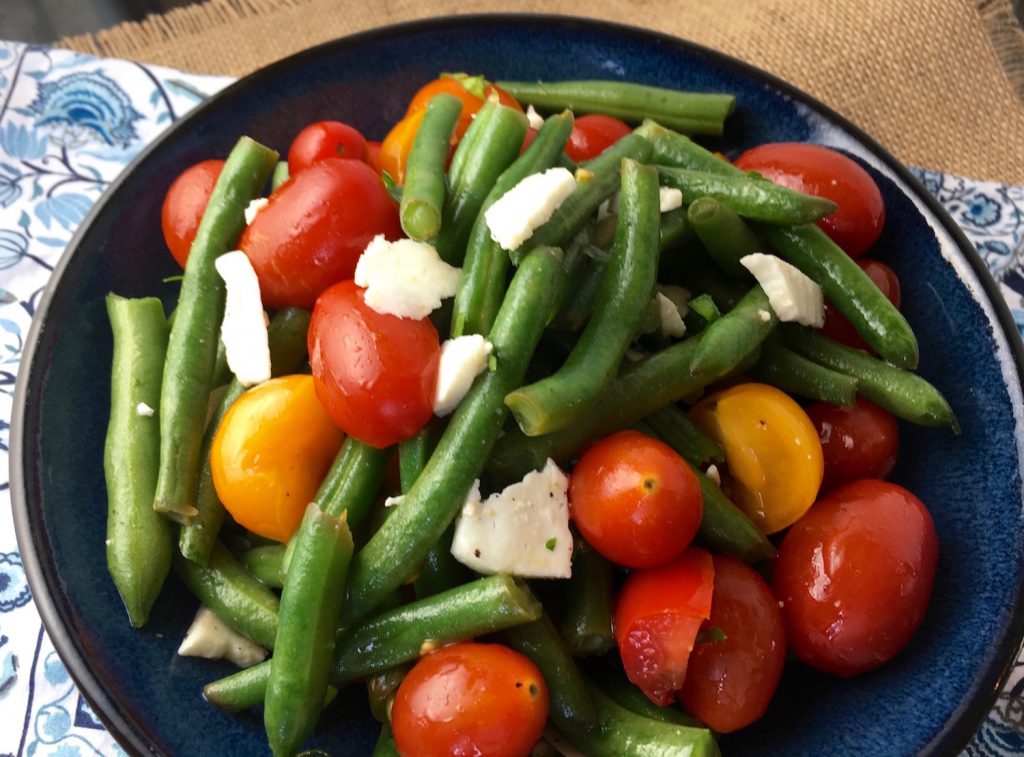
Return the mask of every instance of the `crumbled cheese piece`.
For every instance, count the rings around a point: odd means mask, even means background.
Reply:
[[[659,187],[659,205],[661,213],[665,213],[676,209],[682,207],[683,199],[682,193],[680,189],[669,187]]]
[[[543,126],[544,122],[543,117],[539,115],[532,104],[529,104],[526,111],[526,115],[529,127],[538,130]]]
[[[759,318],[763,322],[769,322],[771,319],[771,314],[767,311],[759,308],[758,313]]]
[[[663,335],[669,337],[681,337],[686,333],[686,328],[678,308],[674,301],[661,292],[658,292],[656,296],[660,321],[660,330]]]
[[[246,254],[241,251],[232,251],[218,257],[215,261],[216,270],[225,282],[226,296],[224,315],[221,327],[221,338],[224,343],[228,366],[243,386],[251,386],[271,379],[271,369],[267,325],[261,299],[258,278]]]
[[[481,502],[479,483],[475,483],[463,507],[456,526],[451,552],[456,559],[476,571],[487,574],[502,573],[525,577],[548,578],[569,578],[571,573],[572,537],[569,531],[568,478],[550,458],[542,471],[529,472],[522,481],[511,485]]]
[[[715,464],[711,464],[706,468],[705,474],[716,484],[720,486],[721,484],[721,476],[719,470]]]
[[[155,414],[155,409],[150,406],[144,402],[139,402],[136,407],[136,415],[143,417],[153,417]]]
[[[447,340],[442,343],[434,400],[434,414],[440,417],[450,414],[459,404],[471,387],[474,379],[488,367],[488,359],[493,349],[493,345],[478,334],[470,334]]]
[[[177,652],[180,656],[190,656],[211,659],[226,658],[240,667],[249,667],[263,661],[268,653],[266,649],[230,628],[224,623],[206,606],[201,605]]]
[[[630,362],[637,362],[644,359],[646,356],[644,353],[629,347],[626,351],[625,356]]]
[[[813,281],[796,268],[776,256],[762,253],[755,253],[741,258],[740,263],[752,273],[764,290],[772,309],[782,322],[794,321],[806,325],[820,328],[824,323],[824,306],[821,288]]]
[[[573,191],[577,181],[565,167],[555,167],[526,177],[489,207],[485,213],[485,220],[493,240],[506,250],[515,250],[533,235],[534,231],[549,220],[554,212]]]
[[[246,225],[251,225],[259,212],[269,204],[269,198],[262,197],[253,199],[250,202],[244,210],[244,214]]]
[[[404,500],[404,495],[399,495],[397,496],[390,496],[385,498],[384,505],[387,508],[395,507],[400,505]]]
[[[666,285],[658,284],[657,291],[669,299],[676,307],[679,312],[681,317],[685,317],[689,312],[689,302],[691,298],[691,293],[686,288],[676,285]]]
[[[446,263],[440,258],[435,248],[428,243],[407,239],[390,242],[378,234],[368,245],[357,263],[354,278],[356,284],[366,289],[364,299],[367,305],[378,312],[406,318],[423,319],[440,306],[443,299],[454,296],[458,286],[461,270]]]

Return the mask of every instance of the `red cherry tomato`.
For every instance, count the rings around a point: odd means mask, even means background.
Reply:
[[[613,562],[633,568],[655,567],[673,560],[690,544],[699,526],[703,508],[700,486],[696,476],[682,458],[665,443],[635,431],[621,431],[597,442],[584,453],[574,469],[570,480],[569,497],[572,517],[583,536],[597,551]]]
[[[536,137],[537,133],[536,129],[529,127],[524,137],[524,139],[520,150],[520,154],[524,153],[532,143]]]
[[[813,506],[806,516],[791,527],[781,546],[774,574],[774,590],[782,605],[790,649],[806,663],[819,670],[847,677],[878,667],[902,650],[921,624],[930,599],[938,556],[938,543],[932,519],[924,505],[912,493],[894,483],[866,479],[836,489]]]
[[[705,550],[691,547],[672,563],[660,567],[633,571],[622,586],[614,611],[614,634],[627,677],[658,705],[667,706],[685,681],[688,662],[700,625],[710,616],[714,571],[711,555]]]
[[[373,168],[375,172],[379,174],[381,170],[380,160],[381,142],[373,141],[366,141],[366,148],[365,162]]]
[[[171,185],[165,197],[162,208],[162,228],[165,241],[175,259],[184,269],[192,243],[214,187],[224,165],[224,160],[206,160],[192,166],[179,175]]]
[[[462,643],[442,648],[422,658],[405,677],[397,691],[392,710],[392,727],[397,751],[404,757],[448,757],[452,755],[486,755],[490,757],[526,757],[539,740],[546,724],[548,705],[547,686],[538,668],[524,655],[498,644]]]
[[[844,344],[873,353],[873,351],[847,319],[831,304],[831,303],[825,302],[825,322],[822,330],[824,334]],[[899,308],[901,300],[901,289],[899,279],[893,270],[883,262],[874,259],[862,258],[856,262],[875,283],[889,301]]]
[[[768,179],[798,191],[831,199],[838,205],[838,210],[820,221],[819,226],[844,250],[853,257],[863,254],[880,236],[884,223],[884,205],[880,191],[872,178],[859,164],[842,154],[823,146],[805,143],[774,143],[755,147],[745,152],[735,161],[735,165],[745,171],[756,171]]]
[[[805,410],[819,434],[824,458],[824,471],[822,490],[826,491],[845,483],[866,478],[885,478],[895,465],[899,444],[898,424],[894,416],[868,400],[858,397],[853,406],[843,407],[820,402],[811,405]]]
[[[710,634],[717,628],[726,638],[697,643],[690,659],[685,683],[679,699],[689,711],[714,730],[723,733],[731,732],[755,722],[764,714],[777,688],[784,667],[786,650],[784,626],[777,600],[765,580],[755,571],[735,558],[717,554],[714,559],[714,588],[710,617],[701,628]]]
[[[314,308],[308,335],[309,355],[317,396],[336,425],[348,434],[372,446],[383,448],[412,437],[431,419],[440,351],[438,332],[428,319],[416,320],[379,313],[365,304],[363,290],[350,280],[335,285],[321,295]]]
[[[576,119],[568,141],[565,148],[566,153],[572,160],[579,162],[591,159],[598,156],[607,148],[633,131],[628,125],[619,119],[599,114],[583,115]]]
[[[294,175],[320,160],[330,157],[337,157],[355,160],[366,160],[367,142],[360,132],[347,124],[336,121],[321,121],[310,124],[301,130],[291,144],[287,158],[290,175]]]
[[[334,283],[352,277],[358,258],[375,235],[382,234],[389,239],[397,239],[402,235],[397,208],[378,175],[364,162],[328,157],[294,175],[270,197],[269,203],[243,232],[238,246],[248,255],[258,276],[264,304],[273,309],[289,306],[311,308],[319,295]]]

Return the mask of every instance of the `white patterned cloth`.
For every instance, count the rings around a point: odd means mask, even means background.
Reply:
[[[140,149],[206,96],[229,84],[231,79],[196,75],[118,60],[105,60],[61,50],[0,41],[0,474],[0,755],[73,757],[124,754],[82,699],[42,628],[28,589],[14,535],[6,464],[13,392],[23,342],[40,295],[60,255],[90,206]],[[915,171],[972,240],[998,280],[1020,328],[1024,327],[1024,188],[971,180],[931,171]],[[965,753],[972,755],[1006,755],[1024,753],[1024,659],[1018,661],[998,703]]]

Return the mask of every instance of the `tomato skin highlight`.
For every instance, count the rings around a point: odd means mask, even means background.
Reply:
[[[575,120],[571,134],[565,148],[565,152],[573,161],[580,162],[597,157],[606,149],[623,137],[631,133],[632,129],[624,122],[619,119],[599,114],[590,114],[579,117]]]
[[[382,234],[391,241],[402,236],[397,207],[387,192],[379,176],[364,162],[337,158],[327,158],[290,177],[269,199],[269,203],[243,232],[238,247],[248,255],[258,276],[264,304],[273,309],[289,306],[312,308],[318,296],[334,283],[351,278],[360,255],[375,235]]]
[[[572,517],[583,536],[598,552],[613,562],[632,568],[654,567],[671,561],[689,545],[698,530],[703,509],[700,486],[696,476],[677,453],[665,443],[635,431],[622,431],[600,440],[586,450],[574,469],[570,479],[569,496]]]
[[[689,657],[702,622],[710,616],[714,576],[712,557],[706,550],[690,547],[676,560],[664,566],[633,571],[622,586],[615,606],[613,622],[616,641],[627,677],[659,706],[667,706],[685,682]]]
[[[744,152],[733,164],[742,170],[758,172],[767,179],[801,192],[831,199],[838,205],[838,210],[817,223],[834,242],[852,257],[859,257],[878,240],[884,226],[885,210],[880,190],[868,172],[847,156],[823,146],[807,143],[773,143],[758,146]]]
[[[895,416],[866,399],[857,396],[854,406],[842,407],[820,402],[808,406],[807,413],[819,434],[824,460],[824,474],[821,491],[828,491],[840,485],[865,478],[885,478],[892,470],[896,462],[899,445],[899,428]]]
[[[348,434],[374,447],[383,448],[414,436],[431,419],[440,353],[439,334],[429,319],[415,320],[379,313],[365,304],[362,289],[349,280],[332,286],[319,298],[313,311],[308,338],[310,361],[317,394],[334,423]]]
[[[392,711],[392,727],[398,752],[405,757],[447,757],[451,755],[487,755],[491,757],[527,757],[540,738],[547,720],[548,694],[546,683],[534,663],[523,655],[499,644],[484,644],[468,642],[444,647],[420,659],[398,687]]]
[[[867,344],[854,327],[830,302],[825,301],[825,322],[821,331],[827,336],[842,343],[874,354],[874,350]],[[880,289],[884,295],[898,310],[901,302],[901,286],[897,275],[888,265],[875,259],[861,258],[856,262]]]
[[[714,590],[709,619],[702,625],[702,631],[716,628],[725,634],[725,639],[696,644],[689,662],[686,680],[678,698],[689,711],[716,732],[729,733],[751,724],[763,716],[777,688],[785,663],[786,651],[784,622],[775,595],[762,577],[750,567],[729,556],[714,555]]]
[[[365,161],[367,154],[367,142],[361,133],[350,125],[336,121],[319,121],[308,125],[300,131],[291,144],[287,158],[290,176],[295,174],[324,158],[337,157]]]
[[[790,649],[803,661],[818,670],[844,677],[868,671],[890,660],[905,647],[922,622],[931,597],[938,557],[938,542],[932,519],[922,502],[904,488],[888,482],[866,479],[839,487],[817,503],[808,514],[789,530],[780,548],[772,585],[780,600]]]
[[[182,268],[185,267],[189,252],[208,202],[225,162],[221,160],[208,160],[195,164],[181,173],[169,187],[162,206],[161,219],[162,229],[165,241],[172,255]]]

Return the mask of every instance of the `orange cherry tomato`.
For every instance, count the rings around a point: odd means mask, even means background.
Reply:
[[[467,130],[475,115],[491,95],[496,95],[500,104],[522,112],[522,107],[510,94],[479,76],[468,76],[464,74],[443,75],[423,86],[412,98],[406,112],[406,116],[425,109],[432,98],[439,93],[449,94],[459,98],[462,102],[462,110],[453,135],[453,144],[457,144]]]
[[[215,489],[226,509],[239,524],[259,535],[285,543],[294,532],[339,449],[344,436],[331,421],[316,396],[312,376],[294,375],[270,380],[246,392],[228,409],[213,440],[210,459]]]
[[[425,111],[419,110],[405,117],[394,126],[384,139],[378,152],[377,159],[380,172],[389,174],[396,184],[404,185],[404,172],[414,139],[424,115]]]
[[[547,721],[548,691],[542,675],[533,662],[520,653],[498,644],[461,643],[442,648],[422,658],[405,677],[396,694],[392,710],[392,727],[397,751],[404,757],[448,757],[452,755],[486,755],[490,757],[526,757],[539,740]]]
[[[184,269],[192,243],[214,187],[224,165],[224,160],[206,160],[192,166],[177,177],[168,190],[162,206],[162,230],[167,245],[172,255]]]
[[[690,418],[724,448],[732,497],[737,504],[767,535],[782,530],[800,518],[815,501],[823,477],[824,465],[822,449],[817,431],[807,415],[796,402],[782,391],[764,384],[742,383],[707,397],[690,411]]]

